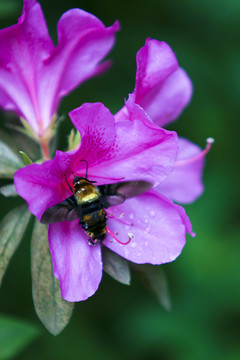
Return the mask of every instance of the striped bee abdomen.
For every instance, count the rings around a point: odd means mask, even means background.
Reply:
[[[81,209],[82,214],[80,224],[82,224],[82,228],[86,231],[89,237],[89,242],[92,243],[96,243],[91,241],[94,240],[98,241],[96,240],[102,241],[105,239],[106,235],[106,213],[102,205],[99,200],[95,200],[94,202],[90,202],[83,205]]]

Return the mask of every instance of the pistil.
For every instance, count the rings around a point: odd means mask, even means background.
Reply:
[[[215,140],[211,137],[210,137],[206,139],[206,144],[207,142],[205,149],[201,152],[195,156],[192,156],[194,157],[188,159],[180,160],[175,161],[175,166],[181,166],[190,164],[199,160],[205,156],[209,151],[211,148],[211,147]]]

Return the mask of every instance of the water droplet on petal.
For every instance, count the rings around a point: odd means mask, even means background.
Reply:
[[[130,245],[131,248],[135,248],[137,244],[136,242],[131,242]]]
[[[144,232],[144,235],[147,235],[148,234],[150,230],[150,226],[147,226],[147,227]]]
[[[146,218],[144,219],[144,223],[148,224],[146,223],[148,223],[148,219]]]
[[[151,210],[149,213],[150,217],[153,218],[154,218],[156,214],[155,211]]]
[[[129,218],[132,219],[134,218],[134,214],[132,212],[130,215],[129,213]]]

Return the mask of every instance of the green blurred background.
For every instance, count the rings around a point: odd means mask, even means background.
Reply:
[[[223,359],[234,360],[240,359],[240,291],[239,276],[240,272],[239,189],[239,152],[237,148],[239,134],[240,52],[239,44],[240,32],[240,2],[236,0],[202,0],[173,0],[167,1],[147,0],[117,1],[85,0],[40,0],[52,36],[56,41],[56,22],[63,12],[73,7],[79,7],[96,15],[107,25],[111,25],[116,18],[120,21],[122,30],[118,33],[116,45],[109,57],[115,62],[110,71],[103,76],[90,80],[63,100],[59,113],[64,114],[85,102],[101,101],[114,113],[122,107],[124,99],[133,90],[135,75],[135,58],[137,50],[143,45],[147,36],[168,42],[175,52],[181,66],[187,71],[193,82],[194,94],[191,104],[171,128],[204,148],[207,136],[213,136],[216,142],[207,157],[204,177],[205,191],[201,198],[194,203],[185,207],[197,234],[195,239],[189,238],[181,256],[173,263],[162,266],[167,276],[172,302],[172,312],[167,312],[160,307],[157,302],[142,286],[134,275],[130,287],[119,284],[105,274],[98,292],[89,300],[77,304],[71,321],[67,328],[56,338],[46,331],[35,315],[31,295],[29,247],[30,239],[26,236],[13,258],[4,279],[0,295],[0,312],[27,321],[38,329],[40,336],[14,358],[22,360],[31,359],[113,359],[137,360],[158,359],[162,360]],[[9,26],[17,21],[22,9],[22,1],[0,0],[0,15],[1,27]],[[71,125],[68,119],[61,125],[61,137],[59,145],[63,149],[66,144]],[[16,200],[1,197],[1,216],[15,205]]]

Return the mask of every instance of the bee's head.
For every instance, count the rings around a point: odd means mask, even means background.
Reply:
[[[75,176],[77,175],[73,174],[74,175],[73,184],[74,187],[80,185],[84,183],[97,183],[94,181],[88,180],[87,178],[83,177]]]
[[[88,180],[83,177],[79,177],[75,175],[74,174],[73,185],[74,186],[81,183],[83,181],[81,180],[86,180],[86,181]]]

